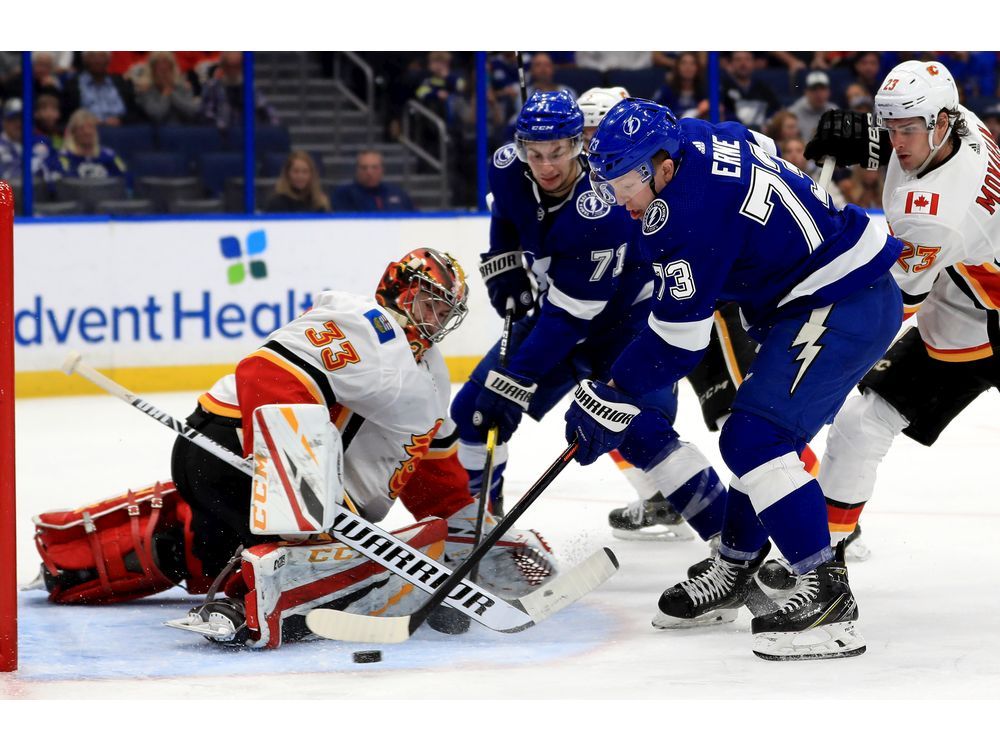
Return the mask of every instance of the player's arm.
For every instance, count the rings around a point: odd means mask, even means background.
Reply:
[[[480,271],[486,287],[491,304],[500,316],[506,315],[508,299],[513,300],[512,320],[518,320],[528,314],[534,304],[534,295],[529,271],[524,264],[520,238],[516,225],[510,217],[504,194],[511,189],[511,170],[517,168],[517,162],[502,159],[500,155],[507,149],[513,149],[513,145],[509,144],[497,152],[489,173],[491,192],[486,198],[490,209],[490,249],[481,255]],[[497,164],[506,164],[502,168]]]

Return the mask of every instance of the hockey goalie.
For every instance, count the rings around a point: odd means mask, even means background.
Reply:
[[[310,636],[303,615],[319,606],[368,615],[405,615],[426,601],[424,593],[327,534],[339,503],[371,522],[381,521],[398,498],[418,522],[393,533],[410,546],[454,568],[472,552],[478,504],[468,492],[468,477],[457,458],[457,436],[448,416],[449,378],[442,355],[434,345],[460,324],[467,312],[468,289],[462,269],[450,255],[422,247],[389,264],[373,298],[337,291],[319,293],[315,307],[277,331],[201,397],[187,424],[239,455],[253,456],[253,478],[180,437],[171,456],[172,480],[75,510],[44,513],[35,519],[36,543],[43,561],[41,578],[52,602],[96,604],[127,601],[183,584],[191,594],[208,594],[207,601],[171,624],[223,644],[270,648]],[[550,550],[536,531],[510,531],[479,565],[479,583],[501,595],[523,595],[556,574]],[[447,629],[456,629],[454,619],[441,618]],[[487,513],[486,532],[496,521]]]

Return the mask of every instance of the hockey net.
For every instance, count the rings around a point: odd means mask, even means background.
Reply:
[[[17,667],[17,597],[16,574],[17,561],[15,532],[14,425],[14,324],[13,301],[13,233],[14,199],[12,189],[7,183],[0,181],[0,459],[3,463],[0,469],[0,671],[14,671]]]

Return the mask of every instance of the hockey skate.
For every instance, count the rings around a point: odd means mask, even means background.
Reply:
[[[609,515],[609,523],[612,529],[612,535],[617,539],[631,540],[688,541],[694,539],[695,535],[682,517],[659,492],[658,493],[649,499],[638,499],[626,507],[612,510]]]
[[[797,576],[784,558],[775,558],[764,563],[758,572],[757,577],[760,584],[769,589],[776,591],[788,591],[794,588],[797,582]],[[870,550],[861,538],[861,529],[858,525],[845,541],[845,560],[855,562],[867,560],[870,556]]]
[[[504,597],[522,597],[558,573],[557,567],[549,546],[537,531],[510,529],[496,545],[487,553],[478,566],[478,584]],[[453,569],[461,564],[474,548],[478,503],[473,502],[458,511],[447,519],[448,531],[444,552],[444,563]],[[483,538],[496,526],[497,520],[487,511],[483,525]]]
[[[762,659],[778,661],[841,658],[862,655],[866,649],[864,639],[854,630],[859,611],[849,585],[843,547],[841,543],[834,559],[799,577],[795,592],[774,613],[756,617],[752,620],[751,627],[754,638],[753,652]]]
[[[740,608],[748,604],[750,597],[759,592],[753,576],[771,548],[768,542],[755,559],[748,561],[732,561],[717,553],[703,572],[668,589],[661,595],[658,605],[660,612],[653,618],[652,625],[659,629],[680,629],[732,622],[736,619]]]

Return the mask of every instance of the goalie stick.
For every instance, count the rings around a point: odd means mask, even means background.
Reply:
[[[575,442],[568,446],[556,460],[504,517],[482,543],[438,588],[428,601],[410,615],[383,617],[359,615],[336,610],[314,609],[306,615],[306,624],[313,633],[329,639],[371,643],[397,643],[407,640],[450,593],[454,588],[464,585],[463,576],[476,565],[489,550],[552,482],[569,462],[578,447]],[[601,584],[613,575],[618,568],[618,562],[610,549],[603,547],[567,573],[518,600],[518,604],[537,622],[564,608]]]
[[[441,563],[410,547],[389,533],[345,508],[340,507],[330,532],[336,539],[398,575],[411,584],[431,594],[452,575],[452,571]],[[531,600],[532,594],[512,602],[490,593],[470,581],[462,579],[444,603],[462,612],[488,628],[502,632],[516,632],[532,626],[557,610],[538,606]],[[156,407],[83,362],[80,353],[72,352],[63,363],[63,370],[68,374],[77,374],[156,420],[233,467],[249,475],[253,476],[253,461],[248,458],[242,458],[193,428]],[[576,568],[563,576],[558,577],[546,590],[576,572]],[[588,592],[581,591],[576,598]]]

